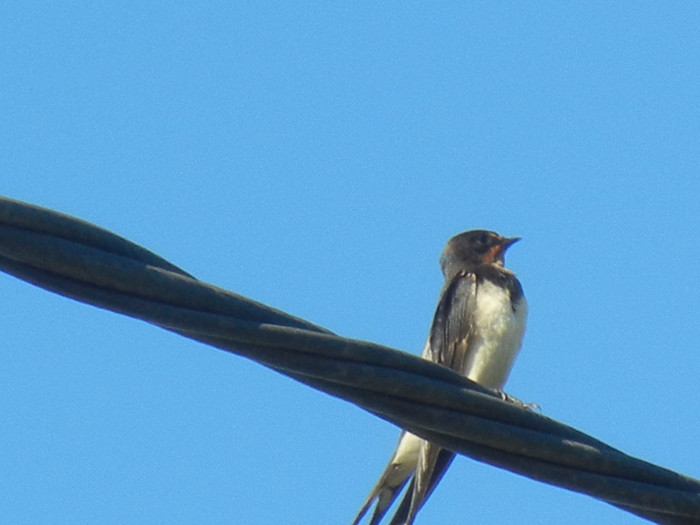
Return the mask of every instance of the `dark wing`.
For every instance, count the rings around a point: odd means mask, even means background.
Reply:
[[[430,333],[430,348],[432,361],[460,372],[466,359],[466,355],[469,345],[469,340],[473,322],[473,315],[476,305],[477,279],[475,274],[467,271],[460,271],[445,285],[434,318]]]
[[[430,354],[433,361],[461,373],[469,349],[473,323],[473,313],[476,306],[477,279],[475,274],[465,271],[460,271],[448,282],[443,290],[434,318],[430,333]],[[451,463],[455,454],[451,451],[443,449],[425,440],[422,445],[414,478],[391,524],[398,523],[412,524],[417,513],[430,495]]]
[[[460,372],[465,362],[476,299],[477,282],[476,275],[465,270],[457,273],[448,281],[443,289],[432,324],[430,334],[423,357],[437,363]],[[418,511],[430,495],[443,476],[455,456],[453,452],[424,441],[421,446],[415,475],[389,525],[411,524]],[[357,525],[376,498],[377,504],[370,525],[378,524],[413,472],[402,473],[399,477],[392,471],[395,467],[392,461],[387,468],[360,511],[352,525]]]

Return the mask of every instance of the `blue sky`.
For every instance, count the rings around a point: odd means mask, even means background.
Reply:
[[[450,235],[481,227],[525,239],[509,252],[508,265],[519,274],[531,306],[524,348],[505,390],[540,406],[545,414],[587,432],[628,453],[700,478],[697,374],[700,369],[698,302],[700,259],[700,5],[693,3],[669,6],[649,2],[521,3],[350,3],[12,2],[0,6],[0,193],[92,221],[155,251],[198,277],[302,317],[345,335],[420,353],[440,290],[439,254]],[[0,357],[0,521],[7,523],[264,524],[349,523],[385,465],[399,430],[359,409],[241,359],[138,322],[53,295],[0,274],[2,351]],[[460,457],[420,515],[418,525],[453,523],[641,523],[638,519],[599,502]]]

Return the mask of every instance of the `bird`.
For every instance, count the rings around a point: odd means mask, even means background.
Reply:
[[[513,272],[504,267],[506,250],[521,238],[507,238],[488,230],[473,230],[456,235],[449,240],[440,258],[440,265],[445,279],[426,344],[422,354],[423,358],[456,371],[474,382],[501,393],[522,344],[527,319],[528,307],[521,284]],[[354,520],[352,525],[358,525],[375,501],[376,505],[369,525],[378,525],[411,477],[411,482],[389,525],[412,525],[418,512],[450,466],[455,454],[404,430],[391,460]]]

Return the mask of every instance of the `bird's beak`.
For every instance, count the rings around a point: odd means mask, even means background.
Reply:
[[[521,240],[521,238],[519,237],[515,237],[513,238],[505,238],[502,243],[502,248],[504,252],[513,244]]]
[[[520,240],[519,236],[512,238],[503,238],[500,244],[494,247],[490,252],[487,261],[500,266],[504,266],[504,256],[507,249],[513,244]]]

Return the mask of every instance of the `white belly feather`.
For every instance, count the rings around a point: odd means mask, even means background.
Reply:
[[[472,340],[470,344],[469,358],[466,360],[462,375],[488,388],[501,389],[507,380],[514,361],[519,351],[524,333],[527,315],[527,304],[523,296],[517,305],[516,312],[512,308],[508,291],[484,279],[478,286]]]

